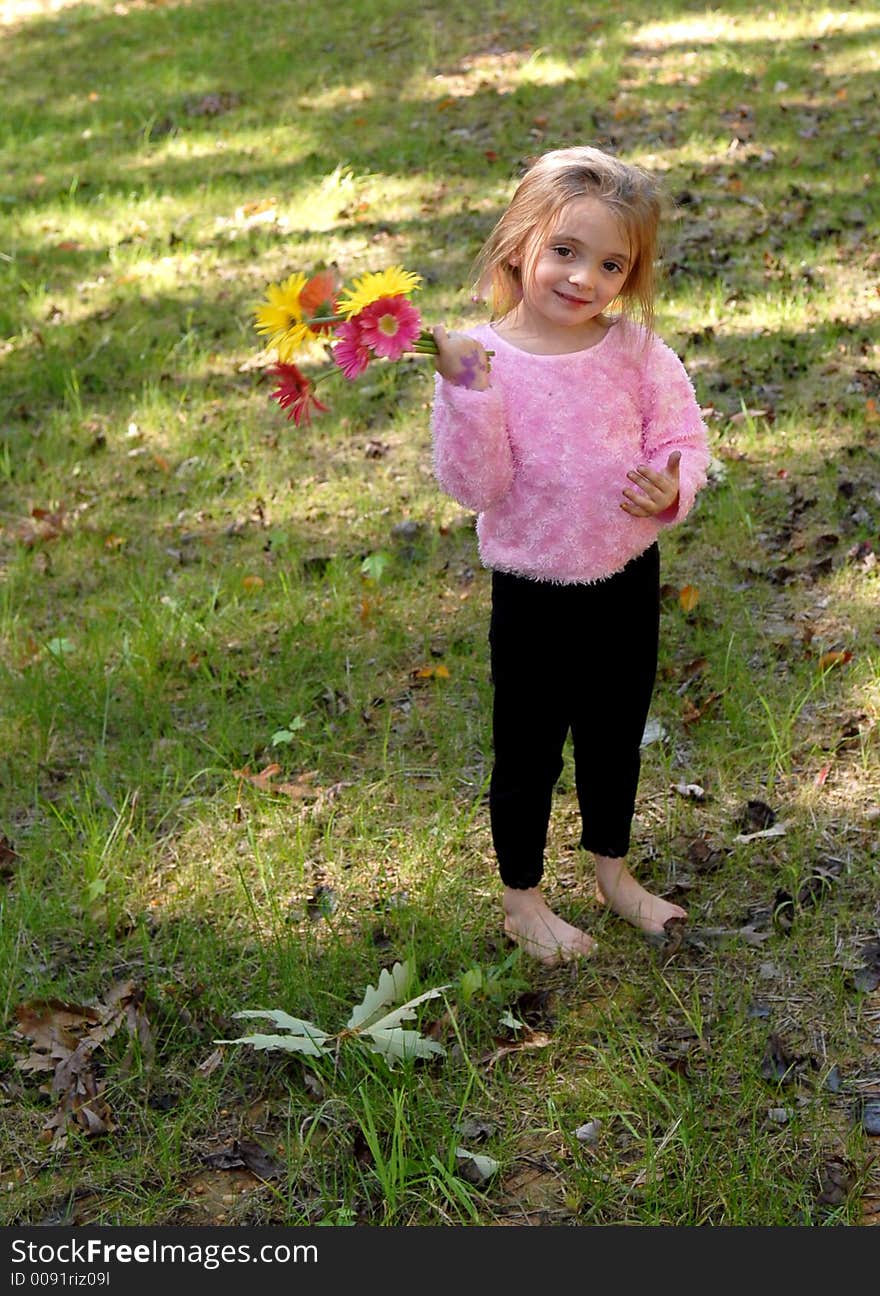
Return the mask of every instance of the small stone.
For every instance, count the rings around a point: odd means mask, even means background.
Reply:
[[[880,1098],[864,1099],[861,1115],[861,1123],[866,1133],[873,1136],[880,1136]]]
[[[396,539],[412,540],[419,536],[424,530],[424,523],[413,520],[406,520],[395,525],[392,529],[391,535]]]

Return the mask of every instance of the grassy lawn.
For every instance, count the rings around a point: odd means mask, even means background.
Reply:
[[[244,0],[2,4],[0,154],[0,1222],[22,1224],[865,1224],[879,1221],[880,713],[877,269],[878,15],[865,3],[526,3],[522,0],[244,4]],[[504,941],[485,797],[490,765],[487,574],[478,563],[472,521],[435,486],[429,437],[430,363],[416,356],[326,388],[330,411],[299,430],[273,404],[251,312],[271,281],[335,261],[349,279],[397,263],[424,277],[417,303],[428,322],[475,322],[468,269],[529,155],[578,141],[597,143],[661,174],[677,212],[667,231],[658,329],[688,364],[711,432],[713,481],[685,526],[663,538],[662,660],[630,861],[643,881],[689,907],[691,926],[679,949],[658,948],[595,905],[568,763],[555,802],[546,880],[551,904],[600,939],[590,964],[547,971]],[[446,1053],[393,1068],[350,1039],[329,1059],[215,1044],[247,1032],[237,1010],[282,1009],[336,1034],[379,973],[400,960],[415,969],[414,994],[445,985],[415,1021]]]

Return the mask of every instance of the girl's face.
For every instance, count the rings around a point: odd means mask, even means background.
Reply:
[[[581,328],[585,336],[594,331],[590,326],[620,292],[626,282],[633,254],[626,232],[615,214],[598,198],[587,196],[571,200],[557,215],[547,233],[522,266],[523,295],[520,309],[524,320],[536,333],[549,341],[572,328]]]

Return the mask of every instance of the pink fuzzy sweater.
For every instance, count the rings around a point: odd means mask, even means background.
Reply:
[[[493,353],[490,388],[482,392],[456,386],[437,376],[432,418],[435,475],[444,491],[479,514],[477,528],[481,560],[489,567],[557,583],[592,582],[612,575],[651,545],[661,528],[682,519],[691,510],[697,491],[705,484],[708,455],[706,431],[689,377],[675,353],[654,334],[647,335],[635,324],[619,319],[595,346],[573,354],[532,355],[504,340],[486,323],[466,332]],[[681,451],[679,502],[665,513],[652,518],[635,518],[620,508],[629,471],[644,463],[662,471],[672,450]]]

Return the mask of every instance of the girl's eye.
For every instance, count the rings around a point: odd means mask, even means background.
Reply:
[[[560,245],[553,248],[553,251],[558,255],[562,257],[567,257],[573,255],[572,250],[564,245]]]
[[[622,271],[622,267],[617,263],[613,261],[607,261],[603,263],[603,269],[609,272],[615,273],[619,273]]]

